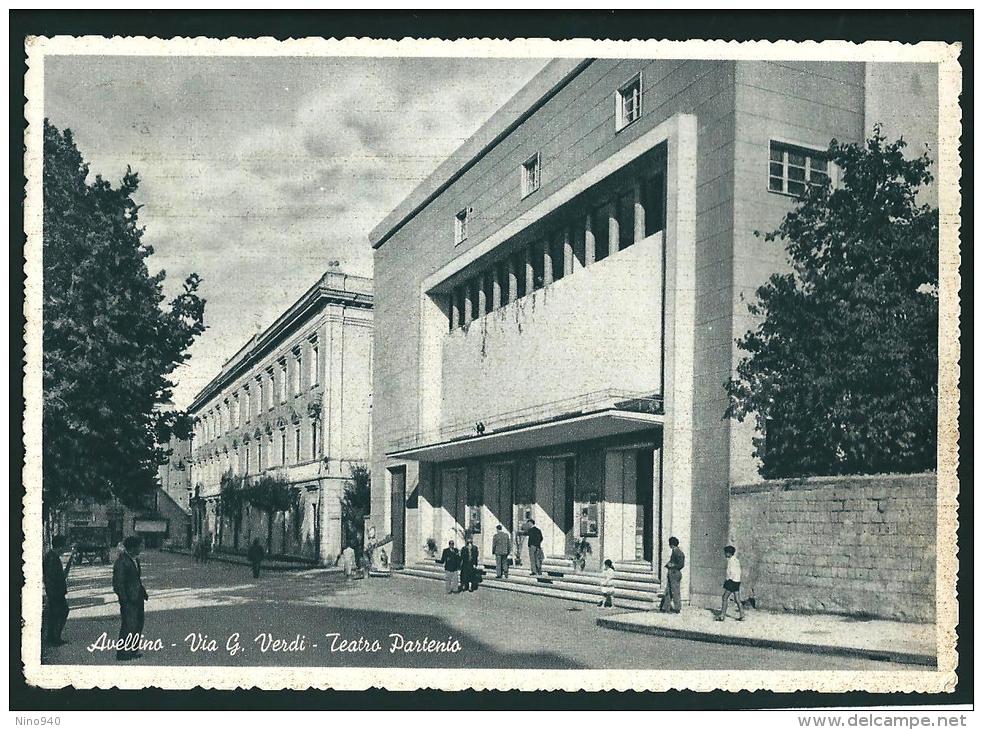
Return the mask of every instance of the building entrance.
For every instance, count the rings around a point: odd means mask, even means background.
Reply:
[[[440,470],[441,508],[435,511],[435,519],[434,532],[438,537],[438,546],[442,548],[446,546],[448,540],[454,540],[458,548],[463,544],[467,495],[467,471],[463,468],[454,468]]]
[[[574,539],[574,496],[576,488],[576,459],[571,454],[562,456],[542,458],[537,461],[536,482],[537,524],[543,532],[544,539],[543,546],[544,553],[549,556],[566,556],[572,554]]]

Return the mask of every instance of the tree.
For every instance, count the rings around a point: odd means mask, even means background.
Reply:
[[[233,531],[233,548],[238,550],[242,518],[242,511],[247,499],[247,491],[244,478],[239,475],[235,475],[230,468],[220,477],[220,503],[223,516],[230,517],[232,521]]]
[[[129,168],[116,189],[99,176],[87,183],[88,169],[68,129],[63,134],[45,119],[43,174],[43,497],[46,512],[67,499],[115,499],[139,507],[157,483],[156,467],[169,457],[166,445],[171,436],[188,439],[191,425],[186,413],[168,407],[173,387],[168,375],[189,358],[188,348],[203,329],[204,300],[196,294],[201,279],[194,273],[185,280],[182,292],[163,307],[165,271],[150,275],[146,264],[154,249],[142,241],[144,230],[138,226],[138,207],[133,200],[140,180]]]
[[[370,514],[371,504],[371,471],[363,464],[354,464],[349,467],[350,474],[344,485],[344,489],[342,497],[342,519],[347,543],[360,552],[362,548],[365,517]]]
[[[264,475],[248,488],[246,497],[250,504],[267,515],[267,554],[272,554],[272,541],[274,520],[277,513],[286,512],[293,504],[293,495],[289,483],[279,477],[268,475]]]
[[[813,186],[766,239],[784,241],[792,272],[773,275],[758,291],[748,310],[762,321],[736,342],[745,353],[727,387],[730,399],[727,416],[741,420],[753,414],[761,436],[754,441],[754,454],[761,459],[761,474],[767,478],[815,475],[922,471],[936,467],[938,280],[938,209],[916,203],[917,191],[932,180],[928,154],[905,160],[903,139],[888,143],[878,126],[865,144],[830,144],[828,155],[841,171],[839,186]]]

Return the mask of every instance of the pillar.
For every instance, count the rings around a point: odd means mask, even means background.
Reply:
[[[595,241],[593,230],[591,213],[588,211],[586,216],[584,232],[585,234],[585,267],[594,263],[596,254]]]
[[[636,182],[633,189],[634,213],[634,234],[633,238],[636,243],[645,238],[646,220],[645,216],[646,214],[642,200],[642,186],[641,182]]]
[[[608,231],[609,246],[608,247],[609,255],[612,255],[619,250],[620,240],[620,231],[619,222],[617,216],[617,198],[610,201],[607,205],[607,214],[609,222]]]
[[[543,283],[544,287],[553,283],[552,245],[551,241],[548,239],[543,242],[543,269],[544,273],[543,278]]]

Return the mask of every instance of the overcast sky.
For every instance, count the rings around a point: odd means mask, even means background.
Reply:
[[[169,295],[192,270],[203,276],[207,330],[192,349],[192,360],[177,373],[176,403],[183,408],[257,328],[268,326],[336,260],[345,272],[370,276],[373,270],[367,232],[544,65],[544,60],[291,58],[49,57],[45,61],[45,114],[58,128],[71,128],[90,170],[117,184],[129,163],[140,175],[141,221],[155,253],[148,261],[151,271],[166,270]]]

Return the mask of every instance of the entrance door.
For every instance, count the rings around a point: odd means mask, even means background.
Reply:
[[[655,491],[654,468],[654,448],[645,448],[639,450],[637,454],[636,525],[636,559],[652,562],[654,551],[654,497]]]
[[[458,547],[463,543],[463,537],[467,492],[467,472],[464,468],[442,469],[440,478],[441,488],[441,509],[437,512],[440,516],[440,535],[438,544],[441,548],[446,547],[447,541],[453,539]]]
[[[404,466],[390,469],[391,487],[391,533],[393,540],[391,551],[391,563],[393,567],[398,569],[404,567],[405,557],[406,479],[406,468]]]
[[[541,458],[537,465],[536,476],[537,480],[536,489],[537,504],[540,517],[537,522],[544,535],[543,549],[547,555],[564,556],[572,552],[574,538],[573,529],[574,492],[575,488],[575,460],[573,456]]]
[[[603,556],[618,561],[649,561],[653,560],[654,510],[653,504],[654,490],[654,450],[651,446],[609,449],[606,458]]]

